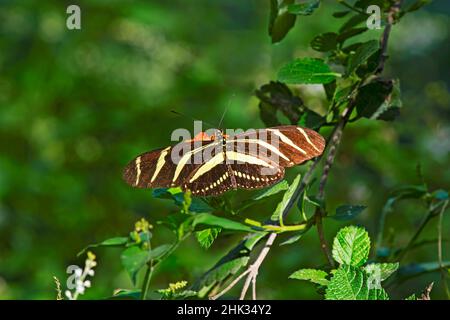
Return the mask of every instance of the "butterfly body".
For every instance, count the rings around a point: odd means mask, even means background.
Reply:
[[[128,164],[124,172],[124,180],[133,187],[144,188],[169,187],[180,187],[184,190],[190,190],[194,196],[212,196],[221,194],[231,189],[243,188],[248,189],[262,188],[276,183],[284,177],[284,168],[296,165],[322,154],[325,144],[323,137],[313,130],[296,126],[279,126],[274,128],[259,129],[233,135],[225,135],[220,131],[215,135],[210,136],[202,132],[197,135],[193,139],[183,141],[173,146],[144,153],[137,157]]]

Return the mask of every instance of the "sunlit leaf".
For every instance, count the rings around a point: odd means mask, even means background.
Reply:
[[[374,276],[379,277],[380,281],[380,282],[385,280],[389,277],[398,269],[399,265],[399,263],[372,263],[365,266],[364,269],[367,274],[370,275]]]
[[[286,64],[279,70],[278,75],[278,80],[286,83],[295,84],[319,84],[328,83],[334,80],[339,74],[332,72],[328,65],[324,61],[320,59],[314,58],[303,58],[301,59],[296,59]]]
[[[290,279],[304,280],[312,282],[320,285],[327,286],[329,281],[325,278],[329,275],[324,271],[315,269],[300,269],[289,276]]]
[[[370,248],[370,239],[366,230],[363,228],[351,226],[340,229],[333,242],[332,256],[340,264],[356,267],[363,265],[368,259]]]
[[[209,226],[220,227],[224,229],[238,231],[252,232],[255,230],[250,227],[239,222],[207,213],[204,213],[195,215],[192,224],[193,226],[200,225],[207,225]]]
[[[301,239],[304,233],[304,231],[301,231],[296,234],[290,237],[286,240],[282,242],[279,244],[280,246],[293,244],[294,243]]]
[[[281,201],[277,206],[274,212],[271,217],[272,222],[273,221],[280,221],[282,218],[283,213],[285,209],[286,209],[300,182],[301,175],[299,174],[294,180],[291,184],[288,189],[285,193]]]
[[[210,247],[221,231],[221,228],[209,228],[202,230],[195,233],[197,240],[200,244],[202,247],[206,249]]]
[[[289,186],[288,182],[286,180],[282,180],[282,181],[268,188],[262,190],[256,194],[252,197],[252,200],[257,201],[276,194],[283,191],[287,190]]]
[[[368,289],[367,284],[364,273],[360,270],[356,268],[349,266],[340,266],[337,270],[333,275],[328,284],[326,291],[325,298],[328,300],[368,300]]]

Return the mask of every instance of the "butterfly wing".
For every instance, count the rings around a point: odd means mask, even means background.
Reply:
[[[185,184],[181,187],[185,190],[190,189],[193,195],[206,196],[217,195],[232,189],[242,188],[247,189],[253,189],[262,188],[275,183],[282,179],[284,175],[284,169],[268,159],[256,157],[230,150],[224,152],[220,152],[200,166],[196,168],[186,180]]]
[[[291,126],[281,126],[264,129],[250,130],[240,134],[230,137],[227,141],[227,148],[242,153],[259,157],[265,157],[275,162],[282,167],[289,167],[300,164],[310,159],[318,156],[322,154],[325,146],[325,140],[320,134],[308,128],[290,125]]]
[[[127,165],[124,171],[123,177],[126,182],[133,187],[142,188],[171,187],[182,185],[186,178],[198,167],[204,163],[203,158],[209,158],[222,148],[220,142],[214,141],[190,141],[188,142],[181,142],[174,146],[147,152],[138,156]]]

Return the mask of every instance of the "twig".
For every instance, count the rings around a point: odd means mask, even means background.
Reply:
[[[441,278],[442,283],[443,287],[448,299],[450,299],[450,291],[447,284],[446,280],[447,272],[444,267],[443,264],[442,243],[442,233],[443,215],[449,201],[445,201],[443,205],[439,215],[438,232],[438,259],[440,268]]]
[[[339,1],[339,3],[353,11],[360,14],[368,16],[366,15],[369,15],[365,12],[357,8],[352,6],[344,1]]]
[[[222,296],[223,295],[231,289],[246,275],[251,271],[249,267],[247,270],[242,273],[236,278],[224,289],[222,291],[211,297],[210,298],[211,300],[215,300]]]
[[[322,201],[324,198],[326,184],[328,180],[328,176],[335,159],[337,149],[340,144],[344,127],[349,121],[352,112],[356,105],[355,102],[356,97],[353,95],[347,106],[344,110],[331,136],[328,154],[320,181],[318,193],[318,200]],[[388,22],[384,30],[380,43],[381,52],[377,69],[375,74],[380,75],[384,70],[385,62],[387,58],[387,54],[388,42],[392,25],[395,20],[395,15],[399,10],[401,6],[402,0],[397,0],[391,8],[388,15]],[[323,231],[322,219],[325,214],[321,208],[317,208],[315,212],[315,219],[321,247],[331,267],[334,267],[334,263]],[[355,90],[358,90],[363,85],[365,81],[361,81],[358,85]]]
[[[397,261],[400,262],[405,256],[413,246],[415,242],[428,223],[435,215],[435,210],[438,208],[434,207],[434,208],[430,206],[426,215],[423,219],[416,231],[402,251],[398,254]]]
[[[251,265],[242,273],[236,278],[224,289],[215,295],[209,298],[212,300],[215,300],[219,298],[230,290],[243,278],[247,275],[247,277],[243,289],[241,293],[241,300],[243,299],[242,294],[245,296],[251,282],[253,282],[253,298],[256,299],[256,278],[260,266],[269,252],[270,248],[274,241],[277,235],[276,233],[271,233],[268,238],[263,248],[259,254],[258,257],[252,265]]]
[[[257,259],[256,260],[249,268],[250,271],[248,275],[240,296],[240,300],[244,299],[249,287],[250,281],[254,281],[254,287],[253,298],[255,301],[256,297],[256,293],[255,289],[256,283],[256,278],[258,274],[259,269],[261,265],[268,253],[273,243],[277,236],[277,234],[272,232],[269,236],[267,241],[264,247],[261,251]]]
[[[337,148],[341,141],[343,129],[348,122],[355,106],[355,96],[354,94],[344,110],[331,135],[327,147],[329,149],[328,156],[323,171],[320,182],[318,195],[319,199],[323,199],[325,187],[328,179],[329,172],[334,162]],[[277,235],[276,233],[271,233],[267,241],[265,246],[261,251],[256,261],[252,264],[222,291],[210,299],[217,299],[232,288],[246,275],[248,275],[241,293],[240,300],[244,299],[251,282],[253,283],[253,299],[256,299],[256,279],[259,268],[269,251]],[[376,73],[379,74],[383,71],[386,58],[387,48],[388,41],[395,14],[400,9],[402,0],[398,0],[391,8],[389,15],[388,22],[380,42],[381,52],[380,61]],[[290,210],[297,200],[297,199],[307,186],[315,168],[322,157],[317,157],[312,164],[303,177],[301,182],[290,199],[281,215],[283,219],[287,216]],[[312,220],[317,226],[322,249],[325,253],[330,265],[333,266],[334,262],[332,258],[324,235],[322,223],[322,212],[318,208]],[[365,82],[361,81],[355,89],[354,92]],[[307,231],[308,227],[303,230]],[[309,228],[312,225],[308,224]]]
[[[381,40],[380,44],[381,52],[379,63],[377,68],[375,72],[376,74],[380,74],[383,72],[388,55],[387,56],[388,43],[392,26],[395,22],[395,18],[400,10],[403,0],[397,0],[392,6],[388,14],[387,23],[384,30]]]
[[[434,282],[431,282],[425,289],[421,296],[422,297],[417,300],[431,300],[430,295],[432,289],[434,284]]]

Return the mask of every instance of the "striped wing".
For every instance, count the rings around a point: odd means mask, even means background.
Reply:
[[[220,194],[230,189],[244,188],[249,189],[261,188],[274,184],[284,177],[284,168],[299,164],[322,154],[325,146],[325,141],[321,135],[310,129],[296,126],[280,126],[271,128],[250,131],[227,138],[224,147],[222,138],[212,141],[196,141],[182,142],[174,146],[145,153],[137,157],[126,166],[123,179],[130,185],[140,188],[171,187],[179,186],[184,190],[190,190],[195,195],[207,196]]]
[[[139,188],[150,188],[182,186],[191,173],[204,164],[202,159],[214,158],[215,153],[222,151],[222,145],[217,141],[192,141],[190,142],[182,142],[174,146],[147,152],[138,156],[127,165],[124,171],[123,178],[129,185]]]
[[[268,159],[245,154],[229,150],[225,152],[217,153],[211,160],[207,161],[201,166],[197,167],[187,179],[182,188],[184,190],[191,190],[193,195],[202,196],[218,195],[232,189],[242,188],[247,189],[253,189],[262,188],[275,183],[282,179],[284,175],[284,168],[280,167],[275,163]]]
[[[230,137],[227,141],[227,149],[236,151],[240,153],[261,157],[266,157],[277,163],[282,167],[289,167],[300,164],[306,161],[322,154],[325,146],[325,139],[319,134],[311,129],[291,125],[293,126],[281,126],[264,129],[249,131]]]
[[[242,163],[230,164],[236,184],[236,188],[253,189],[257,189],[266,187],[274,184],[280,181],[284,176],[284,168],[279,166],[275,165],[271,168],[264,166],[254,164]]]

